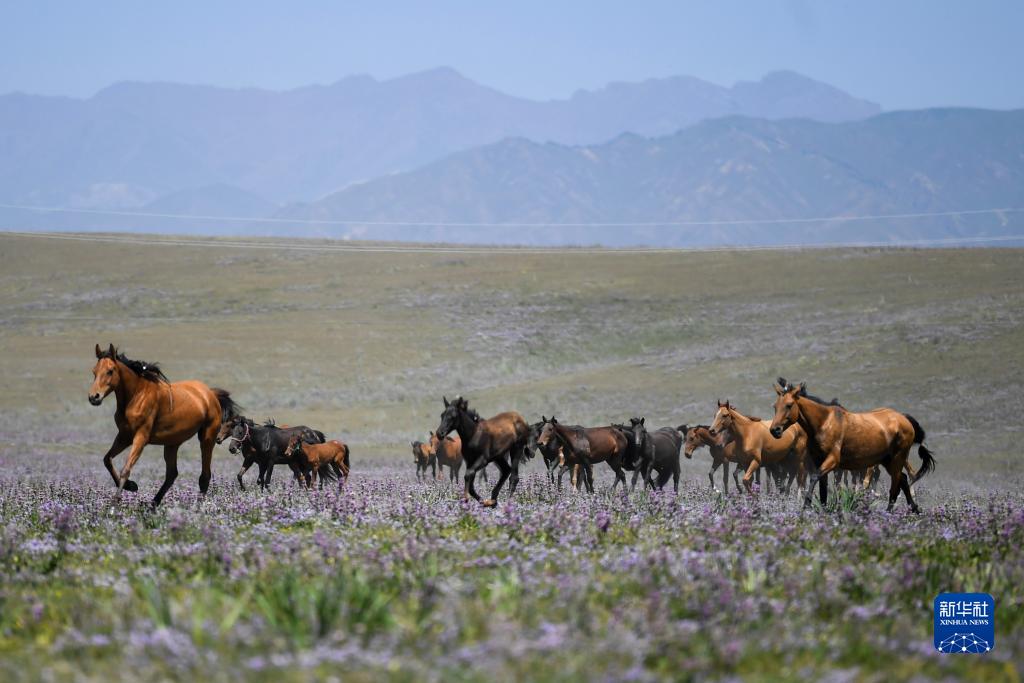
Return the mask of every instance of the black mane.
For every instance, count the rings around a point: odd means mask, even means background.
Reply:
[[[99,358],[109,358],[117,361],[123,364],[143,379],[153,382],[157,382],[170,383],[168,379],[157,363],[152,363],[144,361],[130,359],[125,354],[114,349],[112,354],[110,349],[109,349],[100,353]]]
[[[801,397],[806,398],[822,405],[843,407],[836,396],[830,401],[826,401],[818,396],[812,395],[807,392],[806,387],[803,387],[799,394]],[[787,391],[791,390],[794,386],[782,377],[779,377],[777,381],[782,388]]]

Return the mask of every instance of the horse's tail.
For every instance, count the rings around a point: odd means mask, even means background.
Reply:
[[[345,467],[346,473],[346,477],[350,469],[350,449],[347,443],[342,444],[344,450],[343,453],[343,460]]]
[[[221,420],[224,422],[240,415],[242,411],[242,407],[231,398],[230,393],[226,390],[218,388],[211,388],[217,399],[222,412]]]
[[[914,438],[913,443],[919,444],[918,454],[922,461],[922,465],[910,483],[915,483],[927,474],[935,469],[935,458],[928,448],[923,444],[926,437],[925,430],[915,418],[908,414],[904,414],[914,429]]]

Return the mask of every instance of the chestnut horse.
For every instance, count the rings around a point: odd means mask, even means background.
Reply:
[[[805,495],[805,507],[809,506],[814,482],[827,482],[826,475],[835,469],[863,470],[881,464],[888,471],[891,481],[887,510],[891,511],[901,489],[913,513],[921,511],[913,498],[910,486],[935,468],[935,459],[924,443],[926,433],[914,417],[889,408],[881,408],[866,412],[851,412],[838,405],[825,405],[806,395],[806,383],[797,386],[777,384],[774,388],[777,394],[774,417],[771,424],[771,434],[781,436],[790,425],[798,425],[806,432],[812,461],[810,486]],[[922,461],[921,468],[911,481],[903,472],[913,444],[919,444],[918,454]],[[819,483],[821,504],[827,501],[827,487]]]
[[[329,469],[338,480],[340,488],[348,478],[350,470],[350,449],[346,444],[337,440],[330,440],[323,443],[312,444],[304,443],[301,434],[294,434],[289,439],[284,454],[294,462],[298,463],[303,472],[307,488],[311,488],[316,481],[318,472],[324,469]],[[320,488],[323,488],[325,477],[320,476]]]
[[[95,351],[97,361],[93,369],[94,379],[88,395],[89,403],[98,407],[109,394],[115,393],[117,403],[114,418],[118,431],[111,446],[104,456],[103,462],[118,488],[119,495],[122,490],[137,491],[139,486],[129,477],[146,444],[164,445],[165,480],[151,503],[156,508],[178,475],[177,452],[184,442],[197,435],[200,443],[202,468],[199,483],[200,492],[206,494],[211,476],[211,464],[214,445],[222,421],[236,415],[238,408],[227,391],[210,387],[200,381],[185,381],[170,383],[158,365],[128,358],[111,344],[103,351],[97,343]],[[112,459],[130,446],[131,450],[119,476],[115,470]]]
[[[803,478],[807,453],[807,437],[800,425],[790,425],[783,433],[782,429],[777,436],[769,431],[767,423],[759,418],[745,416],[729,404],[718,401],[718,410],[708,433],[713,437],[720,433],[729,432],[734,443],[734,451],[740,459],[749,460],[743,480],[747,492],[752,494],[752,482],[755,473],[760,467],[775,464],[781,465],[790,475],[786,492],[795,477]]]
[[[629,446],[627,437],[622,430],[612,426],[588,428],[561,425],[554,416],[549,419],[542,416],[544,424],[536,443],[543,448],[553,441],[557,441],[562,450],[562,457],[565,464],[570,466],[581,465],[584,482],[589,492],[593,493],[593,464],[606,462],[615,474],[612,490],[621,482],[625,490],[627,484],[622,465]]]
[[[441,415],[436,437],[442,440],[454,431],[458,433],[462,446],[462,456],[466,464],[465,489],[467,493],[486,507],[494,507],[499,493],[506,480],[509,479],[509,497],[513,496],[519,480],[519,464],[528,457],[526,447],[529,436],[529,427],[521,415],[515,411],[504,412],[488,419],[481,419],[477,412],[469,408],[468,403],[463,397],[456,397],[451,403],[443,396],[445,408]],[[489,499],[482,501],[474,486],[475,475],[492,461],[500,470],[499,479],[493,488]]]

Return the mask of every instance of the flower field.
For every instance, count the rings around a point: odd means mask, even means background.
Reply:
[[[1017,680],[1024,643],[1024,497],[1004,492],[985,501],[926,488],[920,495],[925,514],[912,516],[902,504],[891,515],[871,496],[841,492],[827,510],[801,511],[796,497],[721,495],[690,479],[681,494],[612,493],[604,471],[595,496],[553,489],[533,462],[515,499],[491,510],[462,502],[448,483],[416,482],[411,461],[385,458],[354,474],[344,490],[309,491],[279,480],[272,492],[241,491],[225,476],[200,500],[191,481],[180,481],[158,513],[147,511],[148,488],[115,500],[113,487],[94,471],[63,472],[58,480],[32,470],[30,453],[6,461],[19,476],[0,478],[0,676],[5,680],[302,680],[310,677],[352,680],[645,680],[705,678],[869,680],[922,679]],[[983,590],[997,596],[997,646],[984,657],[945,656],[935,652],[931,641],[932,599],[944,590]]]

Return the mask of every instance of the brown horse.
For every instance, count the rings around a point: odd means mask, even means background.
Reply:
[[[733,477],[736,488],[740,488],[739,472],[742,467],[737,460],[734,443],[730,435],[721,434],[713,437],[710,432],[710,425],[698,425],[691,427],[683,425],[678,429],[683,432],[685,437],[684,454],[687,459],[691,459],[694,452],[704,446],[708,446],[712,457],[712,466],[708,474],[710,485],[714,489],[714,473],[719,467],[723,467],[722,479],[724,491],[728,495],[728,479],[730,463],[736,463],[737,467],[733,472]]]
[[[825,476],[835,469],[863,470],[878,465],[886,467],[891,479],[888,508],[890,512],[901,490],[913,512],[921,511],[913,498],[908,477],[903,472],[912,446],[919,443],[918,454],[922,461],[921,469],[913,478],[914,483],[935,468],[934,455],[924,446],[925,432],[915,418],[889,408],[881,408],[866,412],[851,412],[838,405],[825,405],[808,396],[805,385],[778,384],[774,387],[777,394],[774,417],[771,424],[771,434],[781,436],[790,425],[799,425],[807,433],[809,450],[813,461],[810,484],[805,495],[805,506],[809,506],[814,482],[826,481]],[[827,488],[819,484],[821,504],[826,504]]]
[[[340,488],[348,478],[350,470],[350,449],[346,444],[337,440],[329,440],[324,443],[312,444],[304,443],[300,434],[295,434],[289,440],[284,454],[293,461],[299,463],[304,475],[307,488],[311,487],[316,481],[318,472],[323,468],[329,468],[338,479]],[[323,488],[324,477],[320,477],[320,488]]]
[[[465,478],[465,489],[467,493],[486,507],[494,507],[499,493],[506,480],[509,479],[509,497],[513,496],[519,480],[518,466],[528,455],[526,448],[529,435],[529,426],[519,413],[512,411],[501,413],[489,419],[482,419],[476,411],[469,408],[465,398],[457,397],[450,403],[443,397],[445,407],[436,432],[437,438],[443,439],[454,431],[458,433],[462,444],[462,455],[467,467]],[[478,472],[486,467],[489,462],[495,463],[500,471],[499,479],[493,488],[489,499],[482,501],[473,484]]]
[[[807,437],[800,425],[791,425],[777,436],[770,432],[767,423],[758,418],[745,416],[727,402],[718,401],[718,410],[709,432],[712,437],[725,432],[730,433],[734,446],[735,452],[740,459],[749,460],[743,479],[744,487],[752,494],[752,482],[755,473],[760,467],[775,464],[782,465],[790,475],[789,482],[790,486],[795,477],[803,478],[807,453]]]
[[[426,443],[419,441],[413,441],[411,444],[413,453],[417,479],[422,479],[426,474],[429,467],[432,471],[430,477],[434,479],[438,478],[436,453],[430,443]]]
[[[118,431],[103,460],[120,493],[124,489],[137,492],[139,486],[130,479],[131,471],[147,444],[164,445],[165,480],[151,503],[156,508],[178,475],[177,456],[180,445],[197,434],[200,443],[202,467],[199,483],[200,492],[206,494],[211,476],[211,460],[217,434],[223,420],[234,416],[239,410],[227,391],[210,387],[199,381],[170,382],[156,364],[129,359],[112,345],[102,351],[97,343],[95,350],[97,361],[93,369],[94,379],[88,395],[89,403],[98,407],[109,394],[115,393],[117,405],[114,418]],[[120,475],[114,469],[113,458],[130,446],[131,450]]]
[[[613,490],[621,482],[625,489],[627,485],[626,478],[622,466],[624,457],[629,447],[628,440],[623,431],[612,426],[589,428],[561,425],[554,416],[549,419],[542,416],[544,425],[536,441],[540,447],[546,448],[553,439],[561,445],[563,464],[573,467],[579,464],[582,468],[582,477],[588,491],[594,493],[592,465],[605,461],[616,475],[612,486]]]

